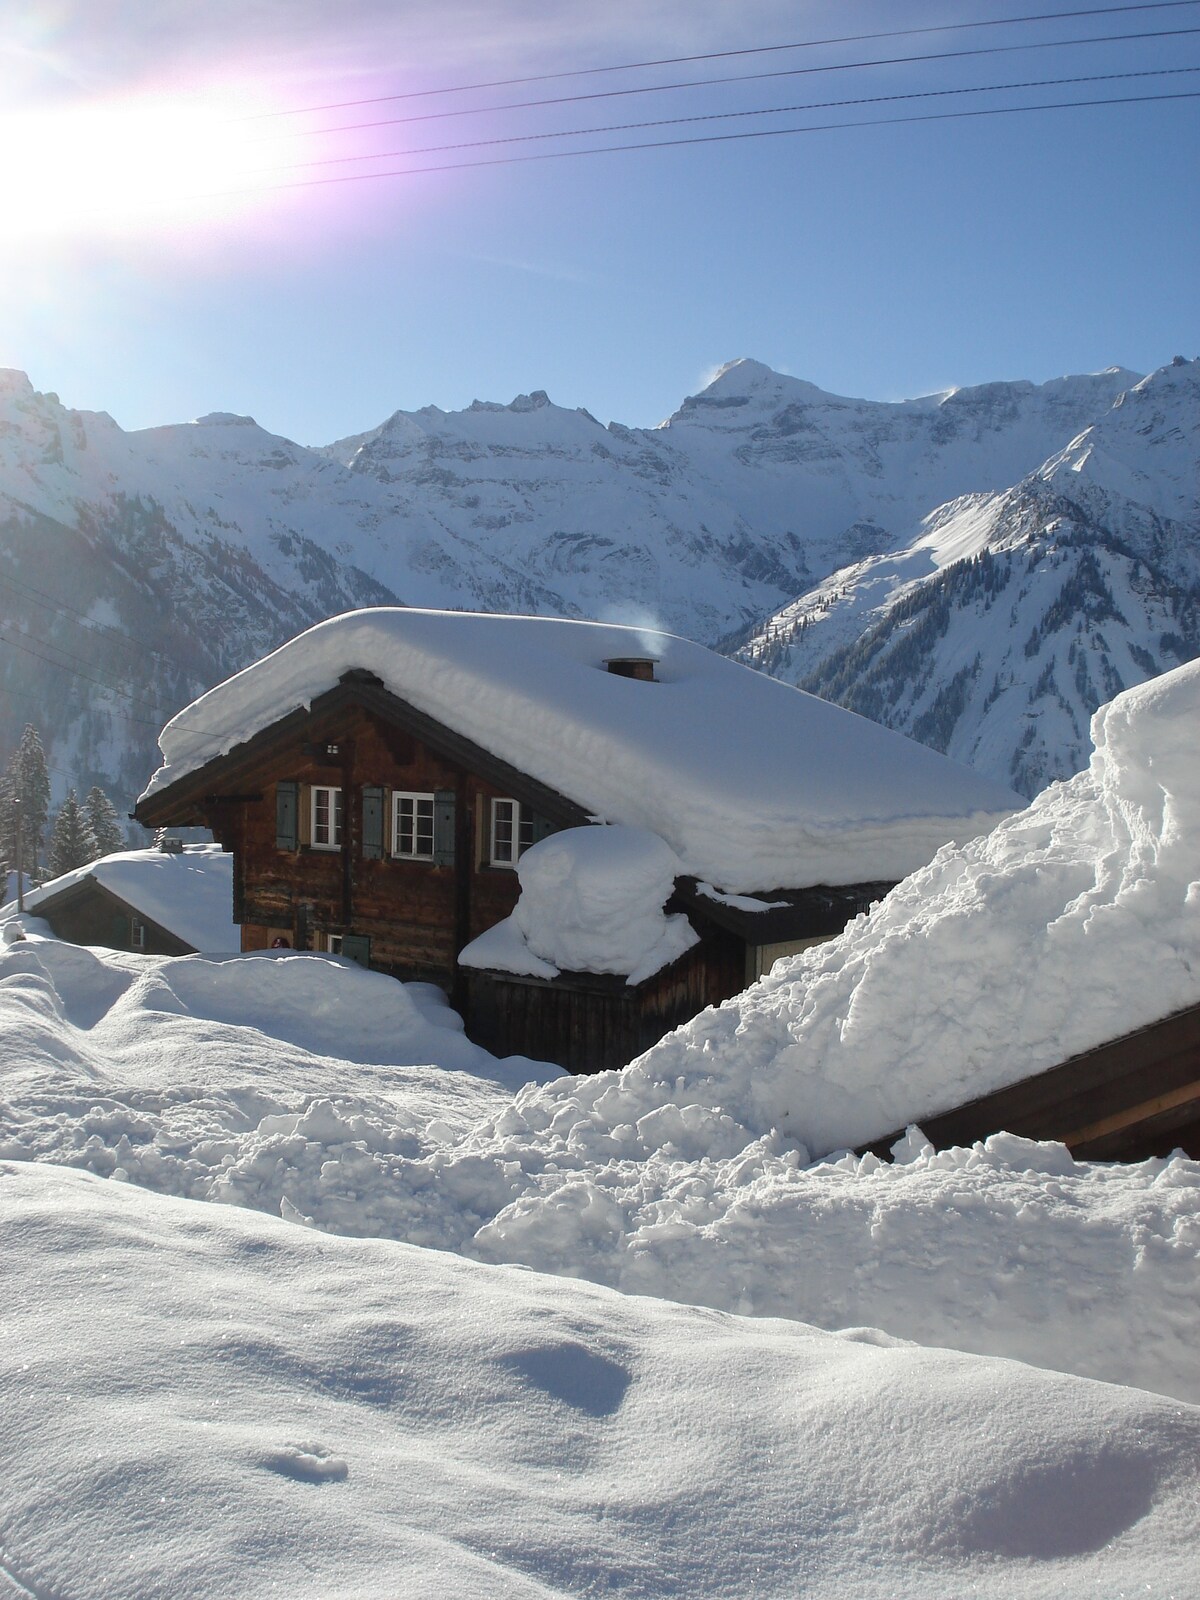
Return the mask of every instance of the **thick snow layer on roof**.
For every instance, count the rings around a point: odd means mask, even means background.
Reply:
[[[346,614],[319,625],[198,699],[169,723],[160,737],[164,760],[146,792],[151,795],[319,696],[351,668],[371,669],[398,696],[609,822],[647,828],[671,844],[687,871],[735,893],[784,886],[899,878],[924,862],[946,841],[973,838],[1020,802],[1010,791],[882,727],[663,632],[598,623],[382,608]],[[658,657],[657,683],[609,674],[606,658]]]
[[[630,984],[638,984],[678,958],[699,940],[685,915],[663,913],[681,869],[675,853],[656,833],[619,826],[567,829],[536,844],[523,855],[518,866],[521,894],[513,914],[464,948],[459,957],[460,965],[546,977],[565,971],[624,975]]]
[[[187,845],[181,854],[152,849],[114,853],[50,881],[24,897],[27,910],[36,915],[44,902],[90,878],[111,891],[144,917],[153,921],[199,951],[228,952],[240,949],[240,933],[232,917],[232,857],[215,845]]]
[[[1094,751],[1088,771],[1046,790],[1025,810],[965,847],[945,849],[836,940],[781,963],[761,983],[669,1036],[629,1070],[638,1080],[707,1082],[707,1097],[755,1127],[780,1127],[815,1152],[860,1144],[1021,1079],[1200,1001],[1200,661],[1121,694],[1092,719]]]
[[[607,1594],[654,1600],[800,1595],[812,1600],[1000,1600],[1194,1592],[1196,1409],[1157,1396],[952,1351],[925,1351],[865,1329],[838,1336],[786,1321],[755,1321],[535,1274],[492,1268],[388,1241],[332,1239],[274,1218],[176,1199],[60,1169],[2,1162],[6,1334],[0,1345],[6,1454],[3,1574],[12,1595],[172,1595],[177,1600],[303,1596],[476,1597],[480,1600],[565,1600]]]

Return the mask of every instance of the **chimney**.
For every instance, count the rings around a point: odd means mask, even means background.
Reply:
[[[639,657],[606,658],[604,665],[609,673],[620,677],[650,682],[656,681],[654,671],[658,658]]]

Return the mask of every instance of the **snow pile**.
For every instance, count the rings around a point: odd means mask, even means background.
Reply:
[[[1197,1533],[1195,1495],[1200,1413],[1173,1401],[1004,1362],[914,1348],[861,1329],[837,1337],[778,1321],[752,1321],[524,1273],[497,1270],[388,1242],[332,1239],[261,1216],[167,1200],[77,1173],[0,1162],[7,1338],[0,1345],[7,1470],[3,1481],[3,1574],[15,1593],[216,1596],[388,1594],[402,1600],[438,1593],[515,1600],[608,1594],[724,1600],[802,1594],[817,1600],[938,1600],[967,1592],[984,1600],[1190,1591]]]
[[[369,669],[399,697],[566,797],[600,820],[648,829],[669,843],[687,872],[731,892],[899,878],[924,862],[947,840],[973,838],[1020,802],[1009,790],[895,733],[664,632],[556,619],[380,608],[353,612],[319,625],[195,701],[168,724],[159,738],[165,760],[142,798],[149,798],[331,688],[348,670]],[[658,657],[657,682],[636,681],[606,671],[607,659]]]
[[[776,965],[770,977],[665,1039],[628,1070],[624,1081],[684,1082],[699,1099],[723,1106],[757,1131],[776,1127],[816,1152],[856,1146],[1020,1079],[1200,1001],[1200,662],[1122,694],[1093,718],[1094,753],[1088,770],[1043,792],[1028,809],[966,846],[945,849],[836,940]]]
[[[568,829],[534,845],[522,857],[517,868],[522,892],[512,915],[464,948],[458,959],[462,965],[552,978],[562,971],[624,975],[633,986],[680,957],[698,938],[684,914],[663,914],[682,868],[677,856],[660,837],[643,829],[615,826]]]
[[[232,917],[232,857],[215,844],[187,845],[179,854],[153,849],[114,853],[67,873],[26,894],[26,910],[38,916],[47,902],[90,879],[112,892],[146,919],[154,922],[200,952],[231,952],[240,949],[240,932]]]
[[[808,1167],[806,1155],[776,1134],[758,1134],[721,1107],[711,1085],[656,1079],[639,1067],[600,1076],[513,1087],[535,1071],[532,1062],[497,1062],[466,1040],[436,991],[397,983],[327,956],[270,953],[226,958],[149,958],[30,939],[0,954],[0,1156],[77,1167],[172,1195],[254,1208],[324,1232],[387,1237],[730,1311],[799,1318],[829,1328],[880,1326],[892,1334],[1200,1399],[1193,1333],[1200,1310],[1200,1165],[1181,1158],[1126,1167],[1075,1163],[1063,1148],[999,1136],[974,1149],[939,1153],[906,1144],[899,1166],[851,1157]]]

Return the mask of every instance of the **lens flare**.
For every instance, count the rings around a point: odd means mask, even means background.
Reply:
[[[125,234],[166,222],[188,222],[228,215],[257,201],[255,176],[263,167],[262,152],[246,134],[247,125],[226,102],[208,105],[147,98],[14,113],[0,117],[0,138],[7,156],[0,170],[0,232],[13,240],[61,237],[96,232]]]

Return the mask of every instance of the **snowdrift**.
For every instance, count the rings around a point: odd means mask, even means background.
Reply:
[[[967,1593],[989,1600],[1127,1593],[1184,1594],[1194,1563],[1200,1411],[1142,1393],[1039,1372],[1019,1364],[915,1348],[861,1329],[837,1337],[785,1322],[751,1321],[380,1242],[329,1238],[249,1213],[167,1199],[58,1168],[0,1162],[7,1337],[0,1345],[6,1450],[0,1583],[15,1594],[212,1597],[387,1595],[402,1600],[435,1594],[526,1600],[618,1593],[636,1598],[809,1595],[814,1600],[938,1600]]]
[[[798,1318],[828,1328],[881,1327],[898,1336],[1200,1399],[1193,1333],[1200,1310],[1200,1164],[1180,1158],[1126,1167],[1076,1163],[1062,1147],[998,1136],[973,1149],[935,1153],[910,1140],[896,1165],[851,1156],[815,1165],[777,1133],[759,1134],[705,1099],[699,1081],[651,1079],[643,1069],[573,1080],[550,1069],[512,1095],[536,1064],[496,1061],[468,1042],[441,998],[329,957],[263,953],[240,957],[151,958],[88,950],[32,937],[0,954],[0,1156],[75,1167],[177,1197],[215,1201],[281,1216],[315,1233],[379,1236],[740,1313]]]
[[[630,1068],[616,1092],[636,1095],[639,1085],[682,1081],[704,1102],[722,1107],[759,1132],[775,1127],[816,1154],[861,1144],[1025,1077],[1200,1000],[1200,672],[1198,661],[1121,695],[1092,719],[1093,756],[1088,770],[1045,791],[1025,810],[964,847],[947,847],[836,940],[777,965],[764,981],[674,1033]]]

